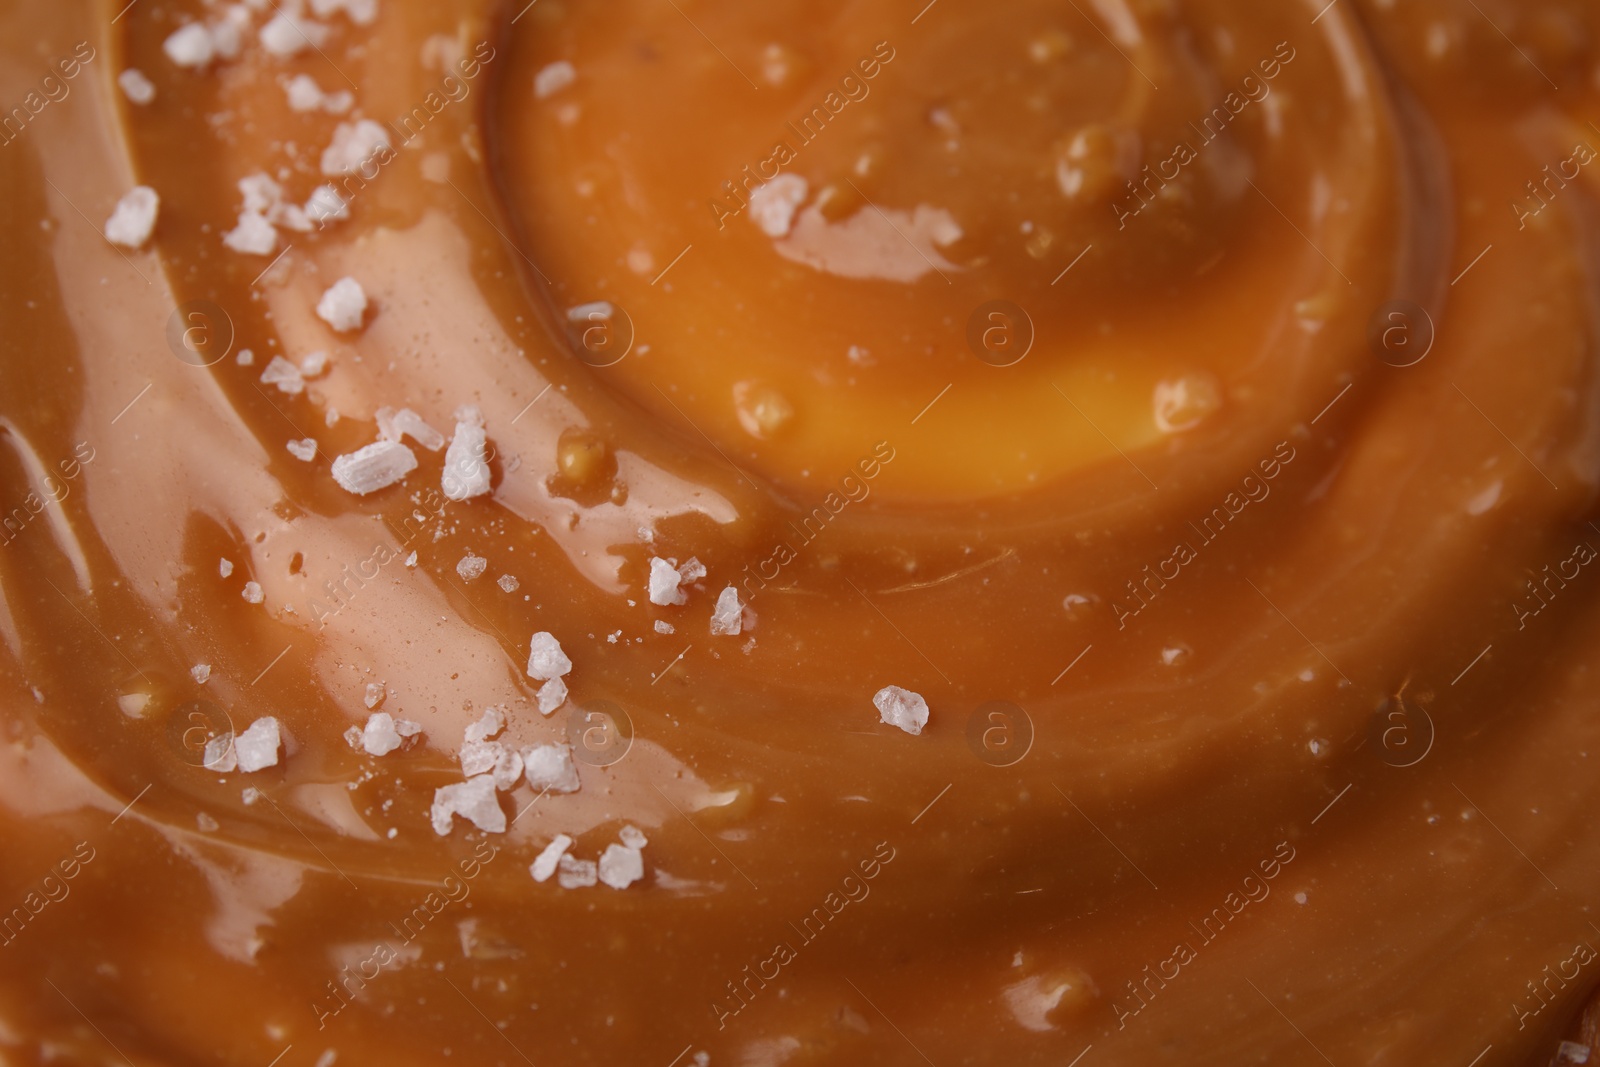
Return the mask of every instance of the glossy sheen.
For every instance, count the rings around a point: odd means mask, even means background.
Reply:
[[[335,14],[320,49],[276,60],[255,43],[202,73],[175,67],[161,46],[199,4],[17,4],[0,17],[4,103],[21,102],[81,40],[91,57],[1,150],[0,645],[0,912],[0,1054],[9,1062],[301,1064],[1470,1064],[1547,1064],[1600,980],[1600,720],[1594,708],[1600,406],[1595,383],[1596,36],[1589,4],[1243,0],[963,3],[431,3],[385,0],[370,27]],[[625,709],[633,741],[579,765],[578,793],[502,793],[506,834],[429,827],[434,788],[456,782],[464,727],[503,703],[517,748],[587,736],[573,708]],[[344,189],[351,218],[301,235],[280,260],[226,249],[243,177],[266,169],[302,203],[339,121],[388,122],[397,149]],[[400,485],[357,497],[334,484],[329,461],[375,440],[379,407],[408,408],[448,435],[463,404],[481,409],[491,451],[492,493],[447,501],[435,451]],[[592,860],[629,825],[644,831],[643,879],[622,890],[534,881],[527,867],[559,833]],[[286,735],[277,766],[223,776],[196,766],[206,736],[269,716]],[[376,758],[345,744],[373,682],[422,742]],[[536,631],[554,633],[571,659],[570,703],[546,719],[524,667]],[[161,194],[156,234],[142,252],[107,245],[100,224],[136,183]],[[335,334],[314,312],[325,290],[350,275],[370,301],[362,327]],[[350,114],[292,112],[280,80],[299,72],[356,98]],[[330,368],[294,397],[259,381],[269,358],[324,351]],[[681,607],[649,602],[650,557],[705,564]],[[927,698],[920,735],[880,722],[873,696],[895,685]],[[234,335],[227,356],[204,368],[180,342],[190,324]],[[731,583],[749,607],[739,636],[712,633],[712,609]],[[134,106],[113,81],[129,65],[150,77],[156,100]]]

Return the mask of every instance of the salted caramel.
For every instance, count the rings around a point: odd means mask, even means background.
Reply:
[[[1076,4],[772,3],[71,0],[0,15],[0,228],[6,235],[0,446],[0,1063],[782,1064],[1542,1064],[1587,1062],[1598,1051],[1600,717],[1593,711],[1600,406],[1595,403],[1596,13],[1578,0],[1098,0]]]

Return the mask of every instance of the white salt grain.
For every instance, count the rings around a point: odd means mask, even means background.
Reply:
[[[244,254],[265,255],[271,254],[276,248],[278,239],[276,230],[264,215],[257,212],[241,211],[236,227],[223,235],[223,242],[228,248]]]
[[[163,43],[163,50],[169,59],[178,66],[193,69],[205,68],[211,61],[215,52],[215,45],[210,31],[201,23],[189,23],[168,36]]]
[[[303,210],[309,221],[314,222],[321,228],[331,221],[339,221],[348,218],[350,213],[347,203],[334,186],[330,184],[324,184],[314,189],[304,206]]]
[[[536,73],[534,81],[534,91],[536,99],[546,99],[573,83],[576,73],[571,63],[563,60],[552,63],[542,68]]]
[[[299,367],[304,378],[314,378],[324,373],[329,365],[330,360],[328,355],[325,351],[317,350],[306,355],[301,361]]]
[[[677,569],[682,583],[691,583],[705,577],[707,573],[705,566],[695,557],[691,557]]]
[[[549,631],[541,631],[534,634],[530,641],[530,655],[527,666],[527,674],[533,679],[543,681],[563,676],[571,671],[572,663],[562,649],[558,640]]]
[[[378,11],[378,0],[310,0],[311,9],[318,18],[326,18],[340,11],[344,11],[352,23],[359,25],[369,25],[376,19]]]
[[[647,845],[648,841],[645,835],[637,828],[631,825],[624,825],[618,834],[619,838],[624,845],[632,849],[641,850]]]
[[[673,625],[663,620],[655,620],[653,625],[655,632],[662,634],[671,634],[675,633],[675,629]]]
[[[233,563],[229,560],[225,558],[221,558],[219,562],[219,573],[221,577],[226,578],[232,574],[234,567]]]
[[[291,57],[310,47],[320,48],[325,41],[328,32],[327,28],[315,22],[280,11],[277,15],[262,26],[259,35],[261,45],[269,53],[279,58]]]
[[[485,774],[463,782],[437,788],[430,813],[432,827],[438,836],[447,836],[453,827],[452,815],[461,815],[480,829],[489,832],[503,833],[506,829],[506,818],[499,804],[493,776]]]
[[[486,458],[486,435],[481,414],[475,407],[465,407],[458,412],[454,435],[447,450],[441,480],[441,486],[445,496],[452,500],[464,500],[490,492],[490,472]]]
[[[249,366],[253,364],[254,360],[254,354],[252,349],[245,348],[240,350],[236,357],[236,363],[241,366]]]
[[[409,568],[415,568],[418,563],[418,553],[414,551],[408,555],[404,562],[404,565]]]
[[[127,68],[118,75],[117,82],[128,101],[141,106],[151,103],[155,98],[156,90],[149,78],[136,68]]]
[[[402,736],[396,728],[395,720],[388,713],[380,712],[371,715],[361,732],[361,746],[370,755],[381,756],[398,749],[402,743]]]
[[[386,687],[381,683],[368,683],[365,689],[364,704],[369,709],[377,708],[386,698]]]
[[[531,748],[523,754],[524,774],[528,784],[536,790],[547,790],[557,793],[572,793],[579,790],[581,784],[569,747],[563,743],[552,743]]]
[[[808,196],[808,184],[804,178],[793,174],[780,174],[751,191],[749,198],[750,218],[764,234],[775,239],[785,237],[790,231],[795,212]]]
[[[281,392],[291,395],[297,395],[304,391],[305,381],[301,369],[282,356],[274,356],[264,369],[260,378],[262,384],[275,385]]]
[[[536,882],[544,882],[554,873],[560,860],[573,843],[573,838],[564,834],[558,834],[541,852],[529,867],[530,873]]]
[[[205,684],[208,680],[211,674],[212,669],[209,664],[198,664],[191,668],[191,675],[196,683],[201,684]]]
[[[105,236],[111,243],[137,249],[148,241],[156,221],[159,207],[159,196],[154,189],[148,186],[136,186],[120,199],[105,226]]]
[[[361,285],[352,277],[347,276],[339,280],[326,290],[316,306],[316,314],[338,332],[353,331],[361,326],[368,304],[366,295]]]
[[[600,881],[615,889],[624,889],[643,877],[642,853],[638,849],[611,843],[600,856],[598,864],[598,877]]]
[[[338,176],[355,173],[374,155],[391,145],[387,131],[376,122],[364,119],[354,123],[341,123],[336,127],[331,144],[321,155],[320,165],[323,175]]]
[[[648,582],[648,597],[651,603],[661,606],[681,605],[687,602],[687,597],[679,588],[681,576],[674,560],[652,557],[650,561],[650,570]]]
[[[260,584],[254,581],[247,581],[240,594],[244,600],[252,604],[261,604],[264,600],[264,593]]]
[[[873,703],[880,713],[880,721],[897,727],[912,735],[919,735],[929,719],[929,708],[924,698],[918,694],[893,685],[882,688],[873,698]]]
[[[509,574],[503,574],[497,579],[497,583],[502,590],[508,593],[516,591],[520,584],[517,578]]]
[[[566,701],[568,693],[567,686],[561,678],[557,677],[546,681],[539,689],[537,693],[537,705],[541,714],[550,715]]]
[[[505,723],[503,712],[499,705],[493,705],[485,709],[477,722],[469,724],[464,731],[464,739],[466,743],[481,742],[496,735],[504,729]]]
[[[231,772],[237,768],[238,763],[234,748],[234,736],[230,733],[225,733],[207,741],[203,754],[203,765],[206,769],[219,773]]]
[[[417,460],[409,448],[397,442],[379,441],[364,447],[355,452],[334,458],[331,468],[333,477],[341,487],[352,493],[364,495],[389,486],[399,481],[417,467]]]
[[[558,861],[558,885],[564,889],[584,888],[594,886],[597,881],[597,866],[594,861],[577,859],[569,854],[563,854]]]
[[[288,451],[298,459],[305,462],[313,462],[317,453],[317,445],[315,440],[311,438],[305,438],[301,440],[292,440],[286,443]]]
[[[737,586],[728,585],[719,595],[710,623],[710,632],[714,635],[737,635],[741,632],[743,608],[738,596]]]
[[[239,770],[246,773],[260,770],[277,764],[279,759],[278,752],[281,742],[280,728],[277,718],[268,716],[257,720],[248,728],[234,739],[234,749],[237,756]]]
[[[471,581],[481,576],[487,567],[487,560],[483,557],[474,555],[469,551],[458,563],[456,569],[459,576],[465,581]]]

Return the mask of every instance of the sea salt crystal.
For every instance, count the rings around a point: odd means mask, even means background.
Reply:
[[[135,249],[144,245],[150,237],[157,218],[159,206],[159,196],[154,189],[148,186],[136,186],[120,199],[105,226],[105,236],[112,243]]]
[[[317,454],[317,442],[311,438],[305,438],[301,440],[292,440],[286,443],[288,451],[297,458],[305,462],[312,462]]]
[[[516,591],[519,587],[519,581],[515,576],[508,574],[503,574],[497,579],[497,583],[502,590],[508,593]]]
[[[171,61],[181,67],[196,69],[205,68],[211,61],[215,52],[214,42],[210,31],[203,24],[195,22],[185,25],[167,37],[163,43],[163,50]]]
[[[575,70],[570,62],[562,60],[550,64],[542,68],[536,73],[534,81],[534,91],[536,99],[545,99],[572,84],[576,76]]]
[[[384,700],[386,696],[386,687],[381,683],[368,683],[365,689],[364,704],[369,710],[378,707]]]
[[[493,737],[504,729],[505,721],[502,709],[499,705],[493,705],[485,709],[477,722],[468,725],[464,731],[464,741],[468,743],[481,742]]]
[[[496,741],[470,740],[463,743],[458,754],[458,759],[464,774],[470,777],[475,775],[487,773],[494,769],[506,752],[505,746]]]
[[[254,354],[252,349],[245,348],[240,350],[236,357],[236,363],[241,366],[249,366],[253,364],[254,360]]]
[[[196,683],[201,684],[205,684],[211,675],[212,669],[209,664],[199,664],[192,667],[190,673]]]
[[[418,554],[415,550],[407,556],[404,562],[404,565],[409,568],[415,568],[418,563]]]
[[[315,188],[305,203],[303,210],[309,221],[317,223],[318,227],[325,226],[327,222],[347,219],[350,213],[347,202],[332,184],[325,184]]]
[[[523,760],[520,754],[509,749],[499,753],[492,769],[492,775],[498,789],[505,791],[513,788],[523,773]]]
[[[254,213],[266,215],[282,200],[282,190],[280,185],[264,172],[257,172],[240,179],[236,184],[242,196],[241,210]]]
[[[245,731],[234,738],[234,749],[237,756],[239,770],[246,773],[260,770],[277,764],[279,759],[278,752],[281,742],[280,728],[277,718],[268,716],[255,721]]]
[[[476,408],[467,407],[458,412],[454,434],[446,454],[441,480],[441,486],[445,496],[452,500],[464,500],[490,492],[490,472],[486,459],[486,435],[481,414]]]
[[[675,633],[675,629],[673,625],[663,620],[655,620],[654,625],[655,632],[662,634],[671,634]]]
[[[264,600],[264,593],[260,584],[254,581],[247,581],[241,592],[242,598],[250,604],[261,604]]]
[[[611,843],[600,856],[598,864],[598,877],[600,881],[615,889],[624,889],[643,877],[642,854],[639,849]]]
[[[536,882],[544,882],[554,873],[560,860],[573,843],[573,839],[565,834],[558,834],[541,852],[529,867],[530,873]]]
[[[148,77],[136,68],[127,68],[118,75],[117,82],[128,101],[141,106],[151,103],[156,95],[155,87]]]
[[[380,756],[385,755],[399,748],[402,743],[402,738],[395,726],[395,722],[392,716],[384,712],[377,712],[370,716],[361,733],[361,746],[369,755]]]
[[[391,485],[399,481],[417,467],[417,460],[409,448],[397,442],[377,441],[349,454],[341,455],[333,460],[331,467],[333,478],[343,488],[358,495],[364,495]]]
[[[679,576],[682,583],[691,583],[705,577],[707,573],[705,566],[695,557],[691,557],[678,567]]]
[[[375,154],[391,145],[388,134],[384,127],[371,120],[364,119],[354,123],[340,123],[335,129],[332,142],[322,153],[320,161],[321,172],[328,176],[341,176],[355,173]]]
[[[284,83],[288,106],[296,112],[306,112],[318,110],[322,107],[325,94],[312,77],[302,72]]]
[[[780,174],[751,191],[749,198],[750,218],[764,234],[775,239],[785,237],[790,231],[795,212],[808,196],[808,184],[804,178],[793,174]]]
[[[581,783],[569,748],[565,743],[554,743],[533,747],[523,754],[524,775],[529,785],[537,790],[547,790],[557,793],[572,793],[578,791]]]
[[[335,330],[341,332],[353,331],[361,326],[368,304],[366,295],[361,285],[351,276],[340,279],[326,290],[316,306],[316,314]]]
[[[576,859],[568,853],[559,857],[558,866],[558,885],[564,889],[584,888],[594,886],[597,881],[597,866],[594,861]]]
[[[251,14],[242,4],[234,4],[226,7],[220,17],[212,20],[210,27],[214,49],[218,57],[229,59],[237,57],[243,46],[245,34],[251,26]]]
[[[648,841],[645,835],[637,828],[631,825],[624,825],[618,834],[619,838],[624,845],[632,849],[641,850],[647,845]]]
[[[543,681],[563,676],[571,671],[572,663],[562,649],[558,640],[549,631],[541,631],[534,634],[530,641],[530,655],[527,666],[527,674],[533,679]]]
[[[142,718],[145,710],[151,699],[148,693],[128,693],[119,695],[117,699],[118,705],[124,714],[131,718]]]
[[[267,255],[276,249],[278,239],[276,230],[263,214],[243,210],[239,215],[236,227],[223,235],[223,242],[228,248],[244,254]]]
[[[227,773],[237,769],[238,763],[234,748],[234,738],[231,732],[222,734],[208,740],[203,753],[203,765],[206,769],[219,773]]]
[[[556,710],[566,701],[568,693],[567,687],[562,678],[558,677],[544,682],[537,692],[537,702],[540,713],[546,715],[552,714]]]
[[[465,581],[472,581],[483,574],[487,566],[487,561],[484,557],[476,556],[469,551],[458,563],[456,569],[459,576]]]
[[[241,793],[241,800],[247,806],[255,804],[264,795],[261,791],[254,787],[246,786]]]
[[[912,735],[919,735],[929,719],[928,705],[921,695],[893,685],[882,688],[873,698],[873,703],[880,713],[880,721],[897,727]]]
[[[221,577],[225,578],[231,575],[234,568],[232,561],[222,557],[219,561],[219,573]]]
[[[282,392],[291,395],[297,395],[304,391],[305,381],[300,368],[282,356],[274,356],[264,369],[260,377],[261,384],[274,385]]]
[[[460,783],[437,788],[430,813],[432,827],[438,836],[446,836],[452,831],[454,815],[460,815],[483,831],[501,833],[506,831],[506,818],[498,802],[496,784],[492,776],[485,774]]]
[[[415,442],[431,451],[437,451],[445,445],[446,439],[417,413],[408,408],[397,410],[387,407],[380,407],[374,414],[378,424],[380,437],[392,440],[401,440],[405,436],[410,436]]]
[[[289,58],[309,47],[320,48],[327,38],[328,28],[317,23],[280,11],[277,15],[262,26],[259,35],[261,45],[269,53],[279,58]]]
[[[719,595],[710,622],[710,632],[714,635],[738,635],[742,629],[743,606],[740,602],[736,586],[728,585]]]
[[[330,361],[328,354],[321,349],[310,353],[303,357],[299,365],[303,378],[314,378],[322,374],[326,371]]]
[[[681,577],[674,560],[652,557],[650,561],[650,571],[648,583],[648,597],[651,603],[661,606],[681,605],[687,602],[687,597],[679,588]]]

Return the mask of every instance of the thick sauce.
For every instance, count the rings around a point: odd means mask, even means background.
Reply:
[[[0,371],[0,1063],[367,1064],[1544,1064],[1597,1036],[1583,1009],[1600,982],[1600,717],[1595,706],[1599,462],[1596,15],[1578,0],[1192,0],[966,3],[414,2],[217,5],[70,1],[0,14],[4,268]],[[501,705],[507,749],[571,743],[581,788],[568,793],[523,780],[491,797],[504,830],[431,820],[437,790],[463,782],[464,730]],[[395,485],[352,494],[332,461],[374,443],[404,407],[450,438],[469,404],[487,432],[490,492],[454,500],[451,450],[406,441],[418,465]],[[528,867],[561,834],[581,861],[644,834],[642,877],[620,889],[535,879]],[[206,767],[206,744],[273,716],[283,741],[264,770]],[[273,243],[241,252],[241,180],[266,173],[282,191]],[[139,249],[109,244],[103,220],[136,184],[160,194],[155,232]],[[570,656],[569,699],[547,716],[525,662],[542,631]],[[343,736],[379,710],[422,732],[383,756]],[[927,698],[921,734],[880,722],[873,695],[893,684]],[[348,217],[295,223],[292,211],[326,183]],[[350,330],[324,293],[349,276],[369,301]],[[652,558],[706,573],[652,597]],[[218,54],[201,64],[175,33],[198,21]],[[298,391],[275,384],[273,357],[307,367]]]

